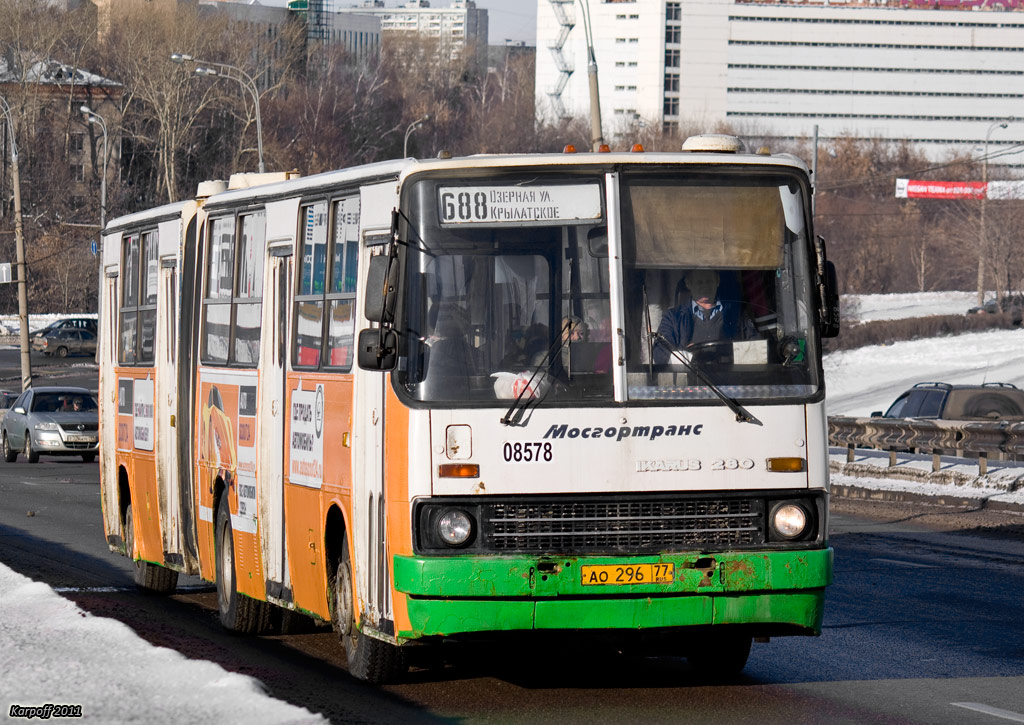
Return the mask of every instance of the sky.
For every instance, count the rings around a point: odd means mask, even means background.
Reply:
[[[537,0],[476,0],[477,7],[488,9],[489,45],[503,45],[506,39],[525,41],[530,45],[534,45],[536,41],[536,18]],[[332,0],[334,9],[361,4],[361,0]],[[288,0],[258,0],[261,4],[271,6],[285,6]],[[449,0],[431,0],[431,7],[441,8],[450,6]],[[404,0],[385,0],[386,7],[399,7],[405,4]]]

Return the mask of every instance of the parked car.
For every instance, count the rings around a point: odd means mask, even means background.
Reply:
[[[87,330],[95,336],[98,331],[97,319],[92,318],[65,318],[52,323],[31,333],[30,340],[32,347],[37,350],[43,350],[43,340],[47,334],[57,330],[70,329],[74,329]]]
[[[938,382],[926,382],[918,384],[898,397],[884,414],[880,411],[873,412],[871,417],[988,421],[1000,420],[1011,421],[1024,421],[1024,391],[1009,383],[987,383],[979,385],[955,385]]]
[[[53,354],[64,358],[70,354],[86,354],[95,355],[97,347],[97,337],[95,333],[85,329],[71,328],[63,328],[50,331],[41,338],[40,350],[47,355]]]
[[[38,462],[40,455],[77,455],[87,462],[94,461],[98,451],[98,407],[96,398],[88,389],[75,387],[32,387],[21,394],[7,412],[0,424],[0,443],[5,461],[14,462],[21,451],[30,463]]]
[[[13,404],[15,400],[19,397],[19,393],[12,391],[4,390],[0,390],[0,420],[1,422],[7,411]]]

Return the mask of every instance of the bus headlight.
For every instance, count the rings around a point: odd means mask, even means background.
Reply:
[[[771,525],[775,534],[784,539],[796,539],[806,532],[809,522],[808,512],[804,507],[795,503],[785,502],[776,506],[772,512],[771,519]]]
[[[446,544],[453,547],[462,546],[470,540],[473,532],[473,520],[466,512],[456,509],[452,509],[443,513],[437,520],[436,527],[439,538]]]

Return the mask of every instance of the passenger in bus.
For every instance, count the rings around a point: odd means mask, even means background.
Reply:
[[[686,273],[680,283],[680,291],[685,292],[681,303],[667,311],[662,317],[654,344],[654,362],[661,364],[671,362],[672,350],[685,349],[688,345],[719,341],[748,340],[758,337],[756,328],[737,299],[722,299],[720,287],[721,277],[717,270],[695,269]]]
[[[455,301],[445,300],[438,304],[436,317],[433,333],[423,341],[428,348],[426,374],[428,384],[447,394],[462,395],[468,390],[468,377],[478,374],[475,357],[475,352],[469,340],[469,313]]]

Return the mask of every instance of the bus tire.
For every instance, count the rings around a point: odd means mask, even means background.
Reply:
[[[349,673],[357,679],[373,684],[385,684],[397,680],[407,669],[404,651],[399,647],[371,637],[360,632],[354,618],[354,589],[348,555],[346,549],[337,565],[334,583],[334,589],[331,610],[332,624],[342,643],[347,659]]]
[[[133,559],[134,568],[133,579],[136,585],[141,588],[158,594],[170,594],[175,591],[178,577],[177,571],[140,560],[134,560],[134,541],[135,537],[132,505],[129,503],[125,513],[125,540],[128,557]]]
[[[688,662],[700,675],[715,679],[726,678],[738,675],[746,665],[750,652],[752,640],[750,636],[730,634],[701,638],[698,649],[690,651],[687,655]]]
[[[216,565],[216,582],[218,606],[221,624],[227,629],[244,634],[253,634],[265,631],[269,628],[271,611],[268,602],[256,600],[238,592],[234,560],[233,535],[229,509],[226,501],[222,501],[217,509],[215,539]]]

